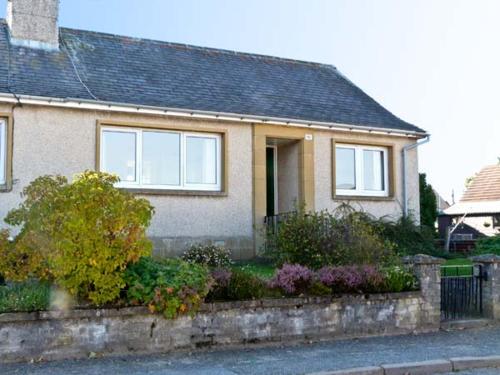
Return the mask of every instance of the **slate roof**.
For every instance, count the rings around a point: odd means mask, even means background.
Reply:
[[[47,51],[10,45],[8,41],[8,29],[4,20],[0,20],[0,92],[65,99],[95,100],[127,104],[260,116],[317,122],[338,123],[415,132],[425,131],[400,119],[385,109],[341,74],[334,66],[216,49],[198,47],[64,28],[60,29],[61,47],[60,51]]]

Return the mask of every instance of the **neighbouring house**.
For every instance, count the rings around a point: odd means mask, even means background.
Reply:
[[[450,237],[450,249],[463,250],[468,250],[472,248],[474,243],[478,238],[486,236],[492,236],[500,233],[500,164],[484,167],[478,174],[473,177],[463,196],[459,202],[444,210],[438,219],[440,237],[445,238]]]
[[[417,145],[428,139],[425,131],[396,117],[356,86],[331,65],[99,33],[58,27],[58,0],[9,0],[6,20],[0,22],[0,185],[0,217],[19,204],[23,187],[42,174],[61,174],[70,177],[86,168],[117,173],[121,179],[119,187],[150,199],[156,211],[149,233],[155,244],[155,251],[161,255],[177,254],[192,242],[210,242],[231,247],[235,258],[247,258],[256,254],[262,244],[261,231],[265,219],[294,209],[301,202],[310,210],[333,209],[345,201],[376,216],[398,217],[407,212],[419,218],[419,191]]]

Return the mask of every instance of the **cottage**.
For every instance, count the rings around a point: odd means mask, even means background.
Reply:
[[[249,258],[260,249],[259,230],[265,219],[294,209],[296,202],[303,202],[309,210],[333,209],[346,201],[375,215],[398,217],[405,213],[419,214],[417,145],[428,137],[425,131],[400,119],[385,109],[330,65],[120,36],[58,27],[58,0],[9,0],[6,20],[0,22],[0,218],[19,203],[21,191],[30,181],[43,174],[61,174],[70,177],[86,168],[112,172],[121,176],[119,187],[148,198],[157,209],[149,232],[159,255],[177,254],[192,242],[211,242],[231,247],[235,258]]]

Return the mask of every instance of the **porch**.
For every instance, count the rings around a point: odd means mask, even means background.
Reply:
[[[255,125],[254,130],[254,208],[255,248],[257,252],[264,245],[261,233],[261,229],[272,221],[279,221],[279,215],[296,210],[297,205],[303,205],[308,209],[314,209],[314,142],[312,132],[308,129],[259,125]]]

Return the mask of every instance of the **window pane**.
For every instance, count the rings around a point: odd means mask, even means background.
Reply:
[[[6,145],[7,147],[6,140],[6,126],[4,121],[0,122],[0,183],[3,183],[2,184],[6,182]]]
[[[356,189],[355,164],[355,150],[350,148],[345,148],[337,147],[336,150],[336,189],[347,189],[352,190]]]
[[[364,188],[365,190],[380,191],[384,191],[384,166],[383,153],[382,151],[368,150],[363,150],[363,164]]]
[[[121,181],[128,182],[132,182],[136,181],[136,134],[129,132],[103,131],[102,137],[103,157],[103,163],[102,170],[109,173],[113,173],[119,176]]]
[[[142,152],[143,156],[142,167],[142,183],[156,185],[180,185],[180,134],[161,132],[148,132],[143,132],[143,148]]]
[[[195,137],[188,137],[186,139],[186,182],[192,184],[217,184],[217,141],[215,138]]]

